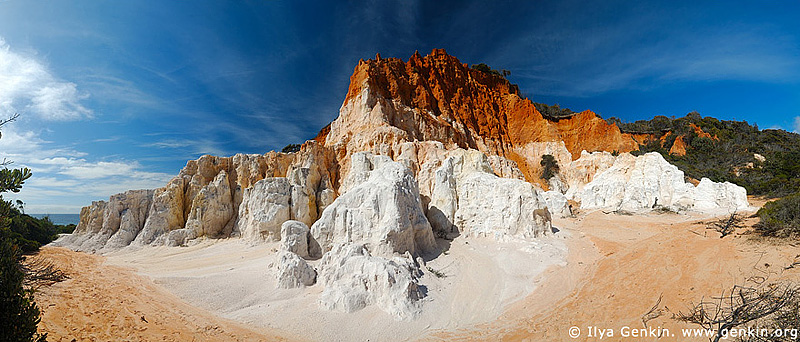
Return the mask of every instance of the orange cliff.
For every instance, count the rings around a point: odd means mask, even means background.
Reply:
[[[446,146],[477,149],[487,154],[500,156],[516,162],[529,181],[538,179],[539,162],[542,154],[554,154],[561,163],[579,158],[582,150],[627,152],[638,149],[639,144],[631,134],[621,132],[616,125],[608,123],[591,111],[584,111],[567,118],[553,119],[543,117],[530,100],[522,97],[518,87],[501,76],[473,69],[441,49],[435,49],[428,55],[423,57],[417,52],[406,62],[397,58],[380,58],[359,61],[351,78],[349,89],[338,118],[314,139],[340,151],[340,155],[376,147],[377,143],[395,144],[404,141],[440,141]]]

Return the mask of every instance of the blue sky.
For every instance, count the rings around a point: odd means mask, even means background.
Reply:
[[[189,160],[204,154],[262,153],[311,138],[323,126],[335,118],[346,91],[356,61],[380,55],[407,59],[416,49],[425,55],[433,48],[443,48],[466,63],[481,63],[513,72],[509,79],[534,101],[559,104],[577,110],[591,109],[605,117],[616,116],[629,121],[660,115],[681,116],[693,110],[723,119],[747,120],[765,128],[800,129],[800,27],[798,2],[741,3],[731,2],[536,1],[532,2],[363,1],[298,2],[278,1],[70,1],[8,0],[0,2],[0,116],[21,112],[21,119],[2,128],[0,156],[33,169],[34,176],[17,196],[31,213],[77,213],[80,207],[126,189],[160,187]]]

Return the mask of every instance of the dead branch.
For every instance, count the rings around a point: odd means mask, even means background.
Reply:
[[[19,119],[20,114],[19,113],[15,113],[10,117],[6,119],[0,119],[0,127],[1,127],[6,124],[15,121],[18,117]]]
[[[740,326],[746,326],[768,317],[780,316],[796,307],[800,297],[800,289],[794,284],[770,284],[764,286],[750,287],[735,285],[731,290],[723,292],[719,297],[713,297],[709,300],[703,300],[698,304],[692,307],[688,313],[678,312],[677,319],[698,325],[706,329],[713,329],[718,333],[708,340],[716,342],[725,336],[729,330]]]
[[[645,328],[647,328],[647,322],[661,316],[663,312],[663,310],[659,308],[660,305],[663,298],[663,293],[662,293],[653,307],[646,313],[642,316],[642,321],[644,325]]]
[[[737,228],[743,228],[744,226],[742,223],[743,219],[742,215],[738,215],[735,211],[727,218],[712,222],[708,225],[706,229],[712,229],[720,233],[722,238],[733,233]]]

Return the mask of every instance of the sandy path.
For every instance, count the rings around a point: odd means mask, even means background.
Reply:
[[[69,280],[47,287],[42,287],[36,295],[36,300],[43,311],[40,332],[48,332],[48,341],[265,341],[284,340],[275,335],[217,317],[201,309],[191,306],[146,278],[135,274],[131,269],[103,264],[104,257],[75,252],[59,247],[44,247],[37,257],[49,259],[70,276]]]
[[[558,222],[559,226],[580,236],[569,241],[570,255],[567,267],[553,268],[548,272],[546,283],[522,301],[516,303],[496,321],[467,330],[436,334],[433,339],[452,340],[559,341],[600,341],[597,336],[587,337],[589,326],[614,329],[615,335],[602,341],[708,341],[704,338],[683,338],[681,329],[696,327],[672,319],[673,314],[687,310],[692,302],[698,302],[705,296],[718,295],[735,284],[744,284],[751,276],[767,276],[771,282],[781,279],[800,280],[800,269],[783,269],[794,261],[800,250],[795,246],[753,241],[746,235],[737,235],[720,239],[718,233],[706,229],[701,217],[670,214],[641,216],[607,214],[597,211],[578,219]],[[650,310],[662,294],[661,316],[648,322],[648,326],[669,329],[669,334],[661,337],[620,337],[622,327],[643,328],[642,316]],[[574,326],[580,327],[581,336],[576,339],[569,338],[568,329]],[[757,219],[749,219],[751,225]]]

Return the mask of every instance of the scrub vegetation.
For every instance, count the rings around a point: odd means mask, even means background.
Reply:
[[[665,159],[683,171],[687,177],[698,179],[705,177],[717,182],[727,181],[745,187],[749,194],[777,199],[766,204],[758,213],[761,222],[756,225],[756,231],[765,236],[786,237],[800,237],[800,135],[777,129],[761,129],[744,121],[731,121],[702,116],[695,111],[681,118],[657,116],[652,119],[625,123],[613,117],[606,120],[610,123],[617,124],[623,132],[638,134],[649,134],[659,137],[648,141],[633,154],[641,154],[654,151],[662,154]],[[677,139],[682,139],[685,146],[685,155],[669,154],[670,150]]]

